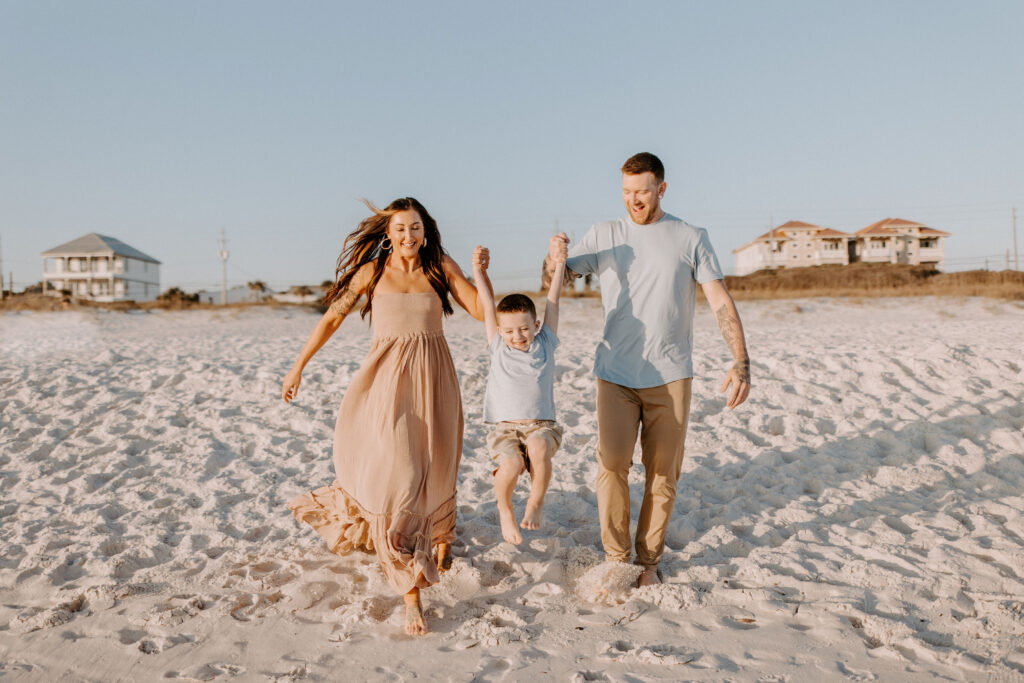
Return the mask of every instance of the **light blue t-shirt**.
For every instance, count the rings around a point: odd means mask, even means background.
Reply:
[[[512,420],[555,420],[553,389],[555,369],[555,349],[560,341],[548,325],[542,325],[528,351],[522,351],[508,347],[499,333],[495,333],[490,345],[491,361],[484,401],[484,421],[490,423]]]
[[[692,357],[692,325],[695,308],[697,285],[722,278],[721,269],[705,229],[692,226],[667,213],[659,222],[641,226],[628,218],[595,224],[578,243],[570,248],[566,266],[580,275],[593,273],[598,276],[605,317],[603,336],[596,352],[594,373],[603,380],[631,388],[650,388],[693,376]]]

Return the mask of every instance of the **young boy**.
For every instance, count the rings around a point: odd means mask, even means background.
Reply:
[[[485,396],[484,421],[495,425],[487,439],[487,445],[498,466],[494,474],[494,483],[503,537],[508,543],[519,544],[523,540],[519,528],[534,530],[541,527],[544,498],[551,476],[551,459],[561,442],[563,430],[555,421],[553,390],[555,366],[554,351],[559,342],[556,336],[559,298],[563,280],[563,268],[556,269],[548,290],[543,323],[539,320],[532,299],[522,294],[507,295],[496,307],[488,285],[485,263],[474,264],[474,277],[483,306],[491,360]],[[512,503],[512,494],[519,476],[526,470],[531,474],[531,490],[521,522],[517,526]]]

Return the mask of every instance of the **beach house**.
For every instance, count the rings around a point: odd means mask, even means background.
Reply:
[[[43,264],[43,293],[59,294],[64,290],[74,296],[105,302],[130,300],[139,301],[154,300],[160,292],[159,261],[117,239],[95,233],[91,233],[41,253]]]
[[[758,270],[832,264],[843,265],[849,263],[848,234],[837,230],[800,221],[789,221],[761,235],[752,241],[734,250],[737,275],[745,275]]]
[[[800,221],[790,221],[772,229],[746,244],[734,250],[736,275],[745,275],[759,270],[827,265],[846,265],[860,261],[872,263],[901,263],[915,265],[929,265],[941,270],[944,260],[944,240],[951,234],[928,227],[920,223],[900,218],[885,218],[852,234]]]
[[[917,222],[899,218],[885,218],[858,231],[851,236],[850,262],[860,261],[878,263],[899,263],[915,265],[930,265],[938,269],[942,268],[944,261],[944,241],[951,233],[934,229]]]

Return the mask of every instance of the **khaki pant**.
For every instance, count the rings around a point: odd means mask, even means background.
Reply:
[[[644,494],[637,526],[635,543],[636,563],[647,566],[657,565],[663,552],[666,533],[673,509],[677,483],[684,456],[684,444],[689,415],[692,378],[687,378],[653,388],[633,389],[598,379],[597,396],[598,436],[598,463],[597,494],[602,540],[608,560],[629,562],[631,557],[630,527],[630,504],[628,474],[639,427],[643,462],[646,474]]]

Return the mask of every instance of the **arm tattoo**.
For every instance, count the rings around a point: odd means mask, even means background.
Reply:
[[[333,313],[345,316],[351,311],[358,299],[358,294],[347,286],[332,303],[330,309]]]
[[[731,349],[735,360],[734,369],[738,370],[740,381],[750,383],[750,363],[740,322],[738,318],[727,305],[721,305],[714,313],[724,339]]]

